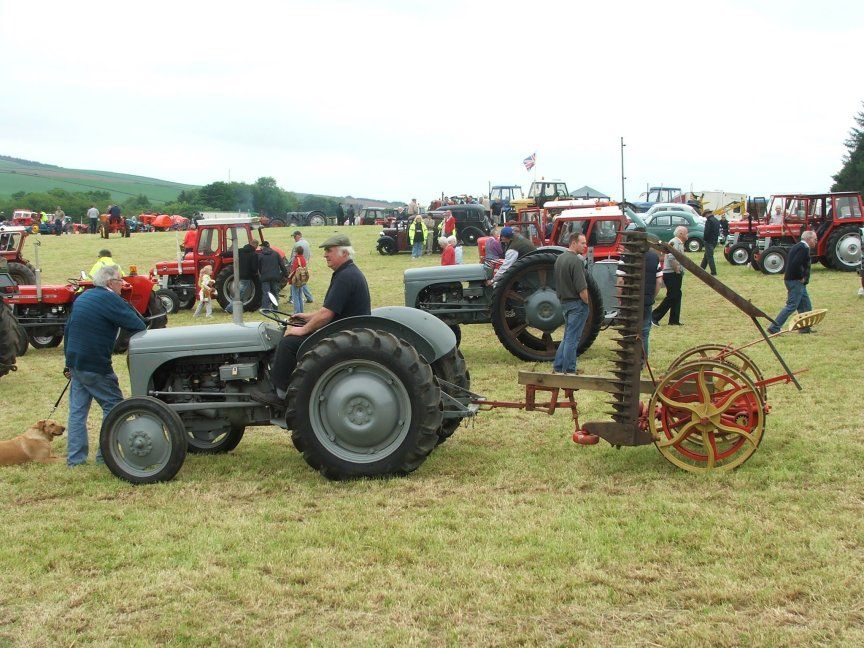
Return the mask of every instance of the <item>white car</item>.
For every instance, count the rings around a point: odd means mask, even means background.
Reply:
[[[647,222],[652,214],[659,211],[685,211],[691,214],[695,218],[697,222],[704,225],[706,219],[700,215],[696,209],[690,205],[683,203],[655,203],[651,208],[641,216]]]

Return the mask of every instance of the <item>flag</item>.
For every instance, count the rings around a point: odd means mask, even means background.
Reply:
[[[530,171],[534,167],[536,163],[536,153],[531,153],[533,154],[523,160],[523,163],[526,168],[526,170]]]

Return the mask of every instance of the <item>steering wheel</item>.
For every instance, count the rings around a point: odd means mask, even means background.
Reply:
[[[294,318],[294,315],[270,308],[265,308],[258,311],[265,317],[286,327],[290,325],[293,326],[301,326],[305,324],[305,322]]]

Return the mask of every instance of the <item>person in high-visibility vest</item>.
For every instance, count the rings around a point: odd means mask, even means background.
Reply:
[[[114,266],[121,267],[113,259],[110,250],[104,249],[99,251],[97,260],[88,273],[92,278],[99,269],[105,266]],[[121,277],[124,276],[121,268],[120,273]]]

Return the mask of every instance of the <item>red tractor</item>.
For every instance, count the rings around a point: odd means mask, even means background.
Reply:
[[[751,265],[766,274],[782,274],[785,268],[788,251],[799,239],[802,231],[813,230],[817,233],[817,247],[811,253],[812,260],[817,261],[827,268],[842,271],[857,271],[860,265],[862,256],[861,228],[864,223],[864,203],[859,192],[838,192],[836,193],[785,195],[773,196],[768,211],[770,220],[757,228],[757,240]]]
[[[58,346],[63,338],[64,328],[76,298],[84,291],[94,287],[93,281],[69,279],[65,285],[19,285],[17,294],[9,295],[6,299],[18,321],[26,332],[31,346],[35,348],[49,348]],[[148,328],[164,328],[167,323],[167,315],[161,301],[154,291],[153,282],[147,277],[130,272],[124,279],[121,295],[144,318]],[[124,353],[128,345],[129,334],[121,329],[113,350],[117,353]]]
[[[150,278],[161,287],[157,293],[168,313],[192,307],[195,302],[200,269],[208,265],[212,266],[218,302],[225,309],[233,294],[233,263],[231,231],[238,231],[238,248],[249,243],[259,248],[264,239],[259,219],[247,216],[218,217],[198,219],[191,251],[182,253],[178,261],[160,261],[150,271]],[[245,311],[253,311],[260,307],[262,297],[260,283],[254,282],[253,289],[241,295]],[[275,247],[271,248],[284,259],[285,253]]]
[[[17,284],[36,284],[35,269],[29,261],[23,257],[22,252],[25,241],[30,232],[29,228],[24,226],[0,225],[0,254],[8,263],[8,272]]]
[[[112,218],[107,214],[101,214],[99,218],[100,220],[98,227],[100,237],[104,239],[109,239],[110,235],[119,233],[123,238],[128,238],[131,234],[130,224],[125,217]]]

